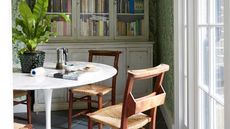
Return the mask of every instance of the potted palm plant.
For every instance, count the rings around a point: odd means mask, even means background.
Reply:
[[[12,40],[13,38],[13,43],[15,43],[19,41],[23,43],[25,47],[19,50],[18,52],[19,60],[20,58],[22,72],[28,73],[32,69],[38,67],[42,67],[45,57],[45,52],[37,50],[37,46],[40,44],[47,43],[51,35],[52,36],[56,36],[56,32],[52,32],[51,29],[51,20],[56,17],[62,17],[65,21],[69,21],[69,16],[63,13],[60,13],[56,15],[47,15],[48,3],[49,0],[38,0],[35,4],[33,9],[30,9],[30,8],[25,0],[21,0],[19,6],[19,16],[16,20],[16,24],[13,28],[13,33]]]

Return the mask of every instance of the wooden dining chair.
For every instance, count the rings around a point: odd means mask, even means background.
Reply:
[[[32,129],[32,125],[30,124],[26,124],[28,125],[19,123],[14,123],[14,129]]]
[[[116,102],[116,83],[117,73],[112,79],[112,86],[98,85],[94,84],[86,85],[69,89],[69,106],[68,125],[68,129],[71,129],[72,123],[72,118],[78,116],[82,114],[87,114],[85,113],[91,112],[91,104],[94,103],[98,104],[98,109],[100,109],[104,106],[102,98],[104,97],[102,96],[111,92],[111,103],[113,106]],[[119,51],[101,50],[89,50],[89,56],[88,61],[91,62],[93,61],[93,58],[98,56],[101,57],[113,57],[113,66],[118,72],[119,55],[122,53]],[[82,101],[87,102],[88,107],[87,110],[85,110],[74,115],[72,114],[73,106],[73,102],[75,102],[76,101]],[[82,94],[86,96],[79,98],[74,97],[74,94]],[[91,97],[93,96],[97,96],[98,100],[92,100]],[[99,128],[102,128],[102,125],[99,125]]]
[[[150,123],[149,128],[151,129],[155,129],[156,121],[156,119],[157,107],[163,104],[165,100],[166,94],[162,86],[162,83],[165,72],[169,70],[169,66],[165,64],[162,64],[156,67],[138,70],[132,70],[128,71],[128,76],[126,84],[126,88],[124,94],[123,104],[114,105],[104,108],[92,113],[86,114],[89,116],[88,125],[88,129],[92,129],[92,120],[103,124],[108,125],[115,129],[136,129],[140,128],[144,126],[148,123]],[[133,94],[132,93],[133,85],[136,80],[141,80],[153,78],[154,77],[156,78],[155,85],[154,89],[151,94],[138,98],[134,98]],[[148,110],[150,110],[150,111],[149,115],[142,113]]]
[[[14,99],[14,106],[20,104],[25,104],[27,108],[27,118],[20,117],[18,116],[14,116],[15,119],[27,120],[28,125],[29,124],[32,124],[32,119],[31,104],[31,91],[27,90],[29,91],[15,90],[13,91]],[[21,97],[26,96],[26,99],[21,100],[21,99],[22,98],[18,99],[17,98]]]

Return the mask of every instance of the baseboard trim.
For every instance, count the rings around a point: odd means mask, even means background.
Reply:
[[[165,105],[164,105],[160,107],[160,109],[164,118],[164,119],[166,123],[167,128],[170,129],[174,129],[173,126],[174,126],[173,123],[173,118],[167,106]]]

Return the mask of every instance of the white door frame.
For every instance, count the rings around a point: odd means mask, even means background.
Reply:
[[[195,48],[194,39],[194,23],[193,18],[194,14],[193,9],[193,4],[194,6],[193,0],[188,0],[187,5],[191,6],[188,8],[187,15],[191,16],[187,20],[188,24],[187,29],[188,27],[188,43],[187,48],[188,52],[187,56],[188,62],[187,72],[188,70],[188,98],[184,98],[183,91],[185,90],[184,87],[184,79],[183,75],[184,71],[184,59],[183,55],[184,52],[182,48],[184,47],[184,36],[183,38],[184,32],[184,14],[183,7],[184,9],[184,4],[183,0],[175,0],[174,3],[174,90],[175,94],[174,99],[174,129],[195,129],[195,113],[189,111],[195,111],[195,97],[194,74],[195,76],[194,69],[195,57],[194,52]],[[184,99],[187,99],[188,103],[187,108],[188,112],[187,117],[187,127],[185,126],[184,115]]]
[[[183,96],[183,74],[183,67],[182,69],[183,64],[183,60],[180,59],[183,59],[182,54],[183,53],[182,49],[180,49],[183,43],[183,36],[182,38],[183,32],[183,12],[182,14],[183,8],[183,0],[175,0],[174,3],[174,129],[183,129],[183,119],[184,121],[183,114],[183,100],[181,96]]]
[[[0,74],[0,103],[1,107],[2,107],[0,111],[1,117],[1,121],[0,128],[3,129],[13,129],[13,99],[12,80],[12,33],[12,29],[11,22],[12,24],[11,9],[11,0],[7,1],[1,1],[0,8],[0,18],[1,16],[0,25],[0,36],[1,34],[0,43],[0,60],[1,58],[0,69],[1,73]]]
[[[224,0],[224,14],[225,12],[224,21],[224,53],[225,57],[224,55],[224,94],[225,94],[224,99],[225,109],[224,107],[225,121],[225,129],[230,129],[230,121],[229,123],[230,117],[230,84],[230,51],[230,12],[230,1],[228,0]]]

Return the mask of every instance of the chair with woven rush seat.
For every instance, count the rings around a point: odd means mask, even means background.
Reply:
[[[13,90],[15,91],[13,91],[14,99],[14,106],[20,104],[26,104],[27,110],[27,118],[17,117],[19,116],[14,116],[15,119],[18,119],[27,120],[27,123],[30,124],[32,123],[32,119],[31,104],[31,91]],[[16,99],[23,96],[26,96],[26,99],[20,100],[22,99],[17,100],[19,99]]]
[[[92,124],[92,120],[103,124],[108,125],[115,129],[134,129],[141,128],[147,124],[148,123],[150,123],[149,126],[150,129],[155,129],[157,106],[164,104],[166,94],[162,86],[162,83],[165,72],[169,70],[169,66],[165,64],[161,64],[161,65],[151,68],[144,69],[138,70],[132,70],[128,71],[128,77],[127,79],[126,86],[124,94],[123,104],[114,105],[104,108],[92,113],[88,113],[89,118],[88,123],[88,129],[92,129],[93,125]],[[155,79],[156,77],[155,86],[151,94],[135,99],[132,93],[133,85],[136,80],[141,80],[154,78],[155,76]],[[149,115],[143,113],[141,112],[149,111],[147,110],[151,111]]]
[[[72,118],[82,114],[87,114],[85,113],[91,112],[91,104],[93,103],[97,103],[98,105],[98,109],[101,109],[103,106],[102,99],[103,95],[107,94],[111,92],[111,103],[113,106],[116,102],[116,83],[117,73],[112,79],[112,86],[108,86],[92,84],[82,86],[69,89],[69,108],[68,125],[68,129],[71,129],[72,123]],[[98,56],[101,57],[105,58],[108,57],[113,57],[113,66],[118,72],[118,67],[119,55],[122,53],[119,51],[101,50],[89,50],[89,56],[88,60],[89,62],[93,62],[93,58]],[[83,101],[87,102],[88,108],[88,109],[74,115],[72,114],[73,104],[74,101]],[[81,94],[86,95],[80,98],[74,97],[74,94]],[[92,100],[91,97],[93,96],[97,96],[98,100]],[[102,128],[102,125],[99,125],[99,128]]]
[[[32,125],[30,124],[27,125],[18,123],[14,123],[14,129],[32,129]]]

